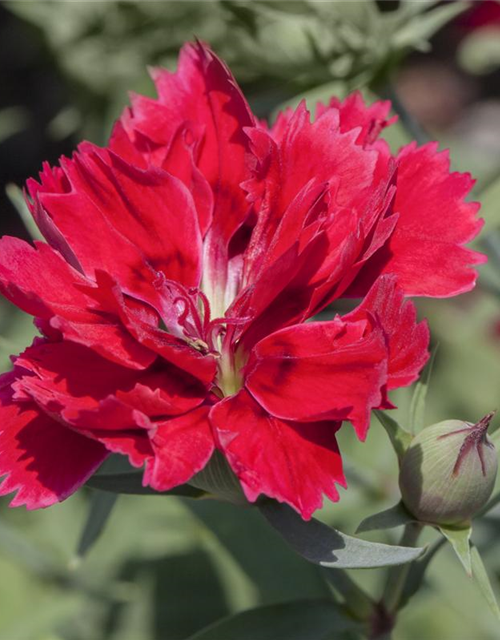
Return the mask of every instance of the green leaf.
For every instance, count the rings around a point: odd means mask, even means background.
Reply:
[[[473,578],[487,602],[492,612],[499,621],[500,619],[500,610],[492,587],[487,573],[478,550],[475,545],[471,545],[472,574]]]
[[[237,478],[229,466],[225,458],[219,451],[215,451],[209,462],[204,469],[195,475],[188,483],[191,486],[234,504],[243,505],[249,505]]]
[[[376,409],[374,412],[379,421],[386,431],[390,439],[392,445],[397,455],[399,464],[400,464],[404,455],[412,440],[412,436],[409,432],[402,428],[396,420],[386,414],[386,413]]]
[[[338,605],[331,601],[318,599],[294,601],[255,608],[224,619],[213,624],[190,637],[189,640],[311,640],[325,640],[342,632],[359,628],[360,625],[347,616]]]
[[[293,2],[284,2],[281,0],[253,0],[252,5],[257,9],[262,11],[267,15],[271,12],[275,12],[281,14],[306,15],[310,13],[311,9],[309,3],[305,0],[297,0]]]
[[[232,0],[220,0],[220,2],[222,9],[227,11],[229,15],[233,20],[236,25],[240,26],[248,32],[253,37],[255,37],[258,31],[257,16],[256,12],[249,6],[246,6]]]
[[[103,531],[108,521],[119,494],[104,492],[96,492],[91,496],[91,500],[89,512],[77,549],[77,558],[83,558],[95,543]]]
[[[292,509],[288,506],[272,502],[266,502],[259,507],[262,513],[268,521],[280,534],[296,552],[309,561],[324,567],[358,569],[390,566],[408,563],[418,558],[424,553],[425,549],[416,547],[403,547],[371,542],[344,534],[314,519],[305,521]]]
[[[443,536],[449,541],[460,561],[464,567],[468,575],[472,577],[472,566],[470,542],[470,538],[472,531],[472,526],[460,527],[445,526],[441,525],[439,529]]]
[[[464,2],[454,2],[434,9],[414,17],[410,20],[392,36],[392,45],[398,49],[410,47],[416,47],[425,42],[440,29],[458,15],[468,8],[469,4]]]
[[[396,527],[405,525],[412,522],[416,522],[416,519],[409,513],[401,502],[390,508],[365,518],[360,524],[356,530],[356,533],[391,529]]]
[[[435,6],[438,0],[419,0],[418,2],[414,2],[414,0],[403,0],[400,4],[399,13],[404,15],[406,18],[415,16],[429,9],[433,6]]]
[[[432,350],[430,358],[420,378],[416,383],[409,410],[409,432],[414,435],[425,427],[425,404],[431,375],[439,345],[436,345]]]
[[[111,474],[98,474],[93,476],[87,481],[86,485],[92,488],[113,493],[123,494],[144,495],[171,496],[176,496],[194,498],[199,498],[206,496],[206,492],[187,485],[181,485],[165,492],[159,492],[149,487],[142,485],[142,473],[134,472],[129,473]]]

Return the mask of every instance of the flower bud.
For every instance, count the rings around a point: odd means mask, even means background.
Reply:
[[[494,413],[490,413],[477,423],[473,424],[457,420],[447,420],[426,428],[414,438],[403,458],[399,481],[403,502],[408,510],[421,521],[445,525],[455,525],[467,522],[486,504],[493,490],[497,472],[498,462],[496,449],[487,435],[487,429]]]

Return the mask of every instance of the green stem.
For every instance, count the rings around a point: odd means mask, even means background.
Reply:
[[[336,592],[341,596],[344,601],[345,607],[356,619],[366,621],[370,619],[373,614],[375,603],[370,597],[348,574],[345,570],[339,569],[324,569],[323,571],[328,581]]]
[[[370,640],[390,640],[393,628],[394,628],[397,614],[411,567],[411,562],[403,565],[392,567],[388,570],[385,587],[382,598],[376,605],[373,611],[373,615],[370,621]],[[420,523],[413,522],[406,525],[400,543],[401,546],[415,546],[419,535],[423,527]]]
[[[393,616],[397,613],[403,592],[407,577],[411,567],[411,562],[400,566],[393,567],[388,571],[386,583],[381,603],[389,616]],[[400,543],[401,546],[415,546],[423,526],[421,524],[412,522],[406,525]]]

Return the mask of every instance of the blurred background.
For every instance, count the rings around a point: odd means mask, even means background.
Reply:
[[[453,418],[475,421],[500,405],[500,5],[494,0],[470,2],[395,1],[321,2],[278,0],[171,2],[26,2],[13,0],[0,3],[0,233],[29,238],[33,231],[24,208],[20,188],[28,177],[36,176],[44,159],[54,164],[61,154],[69,155],[82,138],[103,145],[130,92],[155,95],[145,67],[152,64],[174,68],[179,47],[195,36],[208,42],[228,62],[258,116],[272,119],[280,108],[305,98],[312,109],[316,101],[360,89],[368,100],[390,97],[401,119],[384,134],[395,150],[413,138],[439,140],[441,148],[450,148],[453,168],[471,172],[477,180],[474,196],[482,201],[486,228],[475,246],[490,255],[475,291],[454,299],[418,303],[421,316],[429,319],[434,343],[440,343],[428,399],[427,423]],[[7,498],[0,503],[0,640],[181,640],[221,617],[255,606],[328,595],[328,589],[318,570],[287,550],[254,511],[229,505],[158,497],[121,497],[103,535],[85,559],[76,561],[75,552],[88,509],[90,490],[83,490],[62,504],[43,511],[9,510]],[[493,640],[499,637],[497,623],[447,547],[431,565],[424,588],[402,613],[395,640]],[[327,504],[319,518],[351,534],[361,519],[397,500],[397,464],[382,429],[375,419],[366,445],[359,445],[346,425],[340,435],[350,488],[337,505]],[[31,320],[2,300],[0,308],[0,359],[3,371],[9,368],[9,355],[20,352],[35,335]],[[500,513],[497,509],[475,529],[475,537],[497,589],[500,578]],[[376,595],[380,587],[378,573],[366,571],[352,575]],[[403,390],[394,399],[401,422],[406,420],[411,391]],[[386,532],[372,539],[395,542],[396,536]]]

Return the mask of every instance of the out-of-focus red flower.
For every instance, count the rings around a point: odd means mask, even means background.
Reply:
[[[473,3],[471,7],[464,13],[457,18],[456,23],[467,31],[484,28],[500,28],[500,5],[497,0],[480,0]]]
[[[387,123],[388,102],[365,106],[359,94],[319,107],[314,122],[304,105],[283,112],[270,130],[256,121],[228,69],[204,44],[184,46],[176,73],[154,70],[158,100],[135,96],[115,128],[106,149],[84,142],[71,159],[62,158],[59,168],[45,165],[38,181],[28,181],[29,205],[47,243],[28,244],[10,237],[0,240],[0,287],[6,297],[34,317],[43,336],[14,360],[14,370],[1,378],[0,455],[1,494],[17,492],[11,504],[39,508],[64,499],[82,485],[111,451],[125,455],[135,467],[144,467],[144,483],[162,492],[187,481],[207,464],[216,446],[224,453],[250,501],[263,494],[292,505],[306,519],[321,505],[323,495],[338,500],[336,485],[345,485],[335,434],[345,419],[351,422],[361,440],[365,438],[372,408],[389,407],[388,391],[414,382],[427,359],[428,331],[425,323],[417,324],[413,305],[404,295],[450,296],[472,289],[476,275],[470,267],[483,258],[462,246],[479,232],[478,205],[464,200],[472,185],[470,176],[449,172],[448,157],[432,143],[420,148],[411,143],[394,158],[378,134]],[[362,297],[355,311],[327,322],[305,322],[339,297]]]

